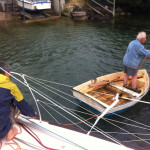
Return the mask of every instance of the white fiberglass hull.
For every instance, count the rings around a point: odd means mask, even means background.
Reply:
[[[98,138],[75,131],[57,126],[56,125],[52,125],[47,122],[41,122],[38,120],[32,119],[28,120],[24,118],[20,117],[19,116],[19,121],[29,127],[40,139],[43,144],[48,147],[59,150],[100,150],[102,147],[106,149],[105,150],[115,150],[127,150],[132,149],[124,146],[123,146],[107,141],[103,139]],[[22,128],[22,133],[17,135],[15,139],[14,140],[18,143],[20,147],[29,150],[42,150],[46,149],[44,148],[29,134],[23,129]],[[8,144],[6,143],[12,143],[12,141],[9,142],[5,140],[3,140],[2,143],[2,149],[0,150],[12,150],[13,148]],[[16,145],[14,144],[10,144],[15,148],[16,148]]]
[[[51,1],[45,1],[33,2],[35,1],[31,2],[33,1],[28,1],[24,0],[24,5],[22,0],[17,0],[18,5],[23,8],[23,5],[25,9],[32,10],[38,10],[51,9]]]

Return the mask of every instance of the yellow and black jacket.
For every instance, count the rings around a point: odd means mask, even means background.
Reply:
[[[10,103],[12,103],[13,102],[18,108],[22,114],[27,116],[34,117],[35,117],[35,113],[31,106],[25,101],[22,95],[22,94],[16,85],[17,84],[12,83],[8,77],[2,74],[0,74],[0,139],[6,136],[10,129],[12,125],[12,124],[9,117],[10,115]]]

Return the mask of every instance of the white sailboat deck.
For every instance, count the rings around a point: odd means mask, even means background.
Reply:
[[[46,122],[40,122],[39,120],[31,119],[29,122],[27,119],[20,117],[19,118],[19,122],[21,122],[28,126],[39,138],[44,145],[50,148],[56,149],[59,150],[100,150],[101,148],[105,148],[105,150],[115,150],[131,150],[131,149],[124,146],[119,145],[111,142],[88,135],[81,133],[68,129],[53,125],[49,124]],[[44,148],[29,134],[23,129],[22,128],[22,133],[17,135],[14,141],[16,141],[23,150],[25,149],[28,150],[44,150],[47,148]],[[18,147],[14,144],[11,144],[9,145],[5,143],[13,143],[13,141],[7,142],[9,141],[3,140],[2,143],[2,149],[0,150],[13,150],[12,145],[15,149],[16,148]]]

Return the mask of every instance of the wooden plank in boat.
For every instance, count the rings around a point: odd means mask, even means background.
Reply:
[[[101,101],[100,101],[94,97],[90,95],[85,93],[85,95],[97,102],[101,104],[102,106],[106,107],[110,106],[106,104]]]
[[[100,88],[102,88],[109,84],[108,84],[113,82],[114,83],[114,82],[123,81],[124,78],[120,78],[119,76],[117,78],[115,78],[108,82],[101,82],[101,83],[99,83],[99,85],[95,85],[96,86],[90,87],[90,85],[88,85],[89,87],[83,90],[80,90],[81,93],[85,94],[85,93],[87,93],[94,90],[96,90]],[[138,74],[137,79],[142,78],[143,77],[143,74]],[[133,79],[131,77],[129,77],[129,81]],[[98,84],[98,83],[97,84]]]
[[[105,90],[107,90],[107,91],[103,92],[105,91],[102,91],[103,89],[100,90],[100,89],[96,91],[92,91],[87,94],[90,95],[93,99],[93,97],[102,102],[103,103],[108,104],[106,105],[111,105],[113,102],[113,97],[115,97],[115,96],[116,93],[120,93],[120,91],[116,92],[115,92],[116,90],[114,92],[113,89],[116,89],[116,88],[109,85],[106,86],[109,87]],[[129,101],[121,98],[119,98],[119,102],[115,105],[117,106],[124,103],[128,102]],[[134,97],[129,94],[124,92],[123,92],[122,92],[124,97],[132,98]],[[112,89],[110,93],[109,94],[108,89],[108,88],[110,88]],[[112,94],[112,90],[114,93]],[[115,95],[114,96],[113,96],[111,95]]]
[[[138,97],[140,96],[141,95],[133,91],[121,86],[114,83],[110,83],[110,85],[125,92],[137,97]]]

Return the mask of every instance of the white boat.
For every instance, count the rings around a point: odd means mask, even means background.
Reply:
[[[123,72],[119,72],[106,75],[94,79],[94,84],[93,84],[93,80],[91,80],[77,86],[73,87],[72,92],[76,99],[77,100],[84,105],[93,111],[98,114],[104,112],[104,111],[107,107],[113,103],[113,97],[114,97],[116,93],[121,93],[122,96],[119,97],[119,101],[116,105],[115,107],[108,111],[106,115],[111,115],[115,113],[120,113],[133,106],[139,101],[141,100],[144,95],[148,92],[149,88],[149,78],[148,74],[146,70],[140,70],[139,72],[138,70],[137,89],[142,91],[140,92],[142,93],[137,93],[131,90],[131,79],[130,77],[129,83],[130,89],[128,88],[123,87],[123,82],[124,74]],[[95,85],[91,87],[91,84]]]
[[[18,118],[18,122],[23,124],[32,130],[28,130],[37,138],[34,138],[25,130],[21,127],[22,132],[15,137],[13,141],[9,141],[9,142],[5,140],[2,141],[2,146],[1,150],[11,150],[15,149],[22,150],[44,150],[48,149],[55,150],[100,150],[101,147],[105,147],[106,150],[110,150],[110,146],[112,150],[131,150],[134,148],[130,148],[123,145],[119,145],[115,143],[89,135],[89,136],[80,132],[75,131],[65,128],[55,125],[50,124],[47,122],[41,121],[34,119],[27,119],[21,116]],[[18,128],[20,131],[19,127]]]
[[[17,0],[17,3],[19,7],[23,8],[23,7],[28,10],[35,11],[36,10],[40,10],[51,9],[51,0]]]

